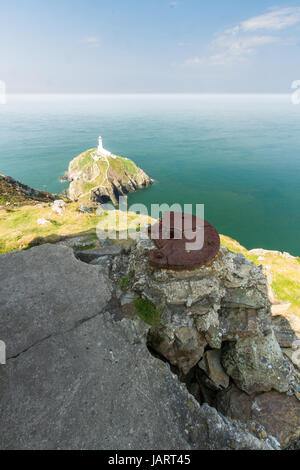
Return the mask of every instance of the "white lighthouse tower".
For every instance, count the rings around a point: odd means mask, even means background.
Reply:
[[[108,151],[103,148],[102,138],[103,137],[99,136],[98,141],[98,149],[97,147],[98,154],[100,154],[102,156],[110,156],[112,155],[111,152]]]

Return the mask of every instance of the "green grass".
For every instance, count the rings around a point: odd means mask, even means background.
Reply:
[[[80,170],[87,170],[90,165],[97,165],[100,167],[101,171],[104,170],[104,175],[107,165],[106,160],[100,159],[98,161],[94,161],[92,158],[93,153],[96,153],[96,149],[91,149],[84,152],[74,159],[71,164],[71,168],[73,171]],[[108,159],[111,169],[121,175],[126,171],[131,174],[137,174],[137,167],[133,161],[129,159],[118,156],[116,158],[108,157]]]
[[[298,305],[300,309],[300,280],[296,281],[293,279],[288,279],[284,274],[274,273],[273,289],[275,294],[277,298],[281,297],[281,300],[289,302],[293,299],[293,303]]]
[[[86,151],[78,161],[78,169],[82,169],[87,165],[88,165],[90,161],[95,161],[91,159],[92,152],[93,154],[95,150],[96,149],[93,149]]]
[[[135,164],[132,160],[118,156],[115,158],[109,157],[109,161],[111,169],[121,175],[123,174],[126,169],[126,172],[131,174],[133,175],[137,173],[137,168]]]
[[[161,313],[156,307],[149,299],[139,298],[134,301],[134,303],[135,311],[143,321],[153,327],[157,327],[160,325],[161,321]]]
[[[76,170],[81,170],[87,165],[91,162],[94,162],[94,160],[92,160],[91,156],[95,151],[96,153],[96,149],[89,149],[81,154],[73,160],[72,160],[71,164],[71,168],[73,171]]]
[[[109,211],[99,216],[95,213],[80,213],[78,210],[80,203],[72,202],[74,203],[67,204],[62,217],[51,210],[51,205],[39,204],[34,206],[10,207],[0,210],[0,254],[22,249],[26,249],[44,243],[55,243],[67,237],[74,236],[83,236],[84,241],[98,242],[96,228],[99,224],[104,227],[109,226],[116,220],[118,233],[129,229],[133,229],[141,224],[151,223],[151,219],[145,216],[141,216],[133,213],[128,213],[127,220],[119,217],[119,211]],[[51,223],[44,225],[40,225],[36,222],[40,218],[44,218]]]
[[[0,195],[0,205],[5,205],[6,203],[13,204],[19,204],[24,202],[22,199],[15,196],[11,196],[10,194],[6,194],[4,195]]]
[[[119,282],[119,284],[122,289],[126,289],[127,288],[130,286],[130,280],[129,276],[128,276],[121,278]]]

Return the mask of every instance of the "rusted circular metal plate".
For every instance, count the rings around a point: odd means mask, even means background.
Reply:
[[[194,269],[210,263],[215,258],[219,251],[220,247],[220,238],[215,228],[206,221],[190,214],[170,212],[165,212],[162,218],[155,224],[149,227],[148,232],[151,239],[155,242],[157,249],[151,251],[149,255],[149,262],[152,267],[176,270],[185,270]]]

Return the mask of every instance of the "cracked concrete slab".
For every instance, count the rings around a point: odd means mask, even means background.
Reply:
[[[11,361],[0,372],[1,415],[0,420],[0,449],[106,449],[110,450],[151,449],[174,450],[178,449],[251,448],[262,449],[268,447],[264,443],[232,424],[208,406],[200,406],[171,372],[168,365],[150,355],[144,343],[131,344],[129,320],[114,322],[109,314],[96,316],[68,332],[52,336]]]
[[[0,324],[1,340],[5,341],[7,349],[7,357],[13,357],[54,333],[70,329],[83,320],[94,316],[101,312],[111,298],[111,289],[109,281],[100,266],[89,266],[76,259],[72,249],[66,247],[47,244],[24,251],[20,251],[0,256]]]

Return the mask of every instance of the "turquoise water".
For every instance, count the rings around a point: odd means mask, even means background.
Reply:
[[[292,105],[289,97],[281,95],[150,95],[104,96],[64,95],[42,96],[10,96],[6,105],[0,105],[0,171],[36,188],[59,192],[65,187],[57,179],[63,174],[72,158],[88,148],[97,146],[97,135],[102,135],[105,147],[115,153],[131,158],[157,181],[152,188],[137,192],[129,197],[129,203],[142,202],[149,207],[151,203],[205,203],[205,216],[219,231],[236,239],[248,248],[260,247],[285,251],[299,255],[300,208],[300,106]]]

